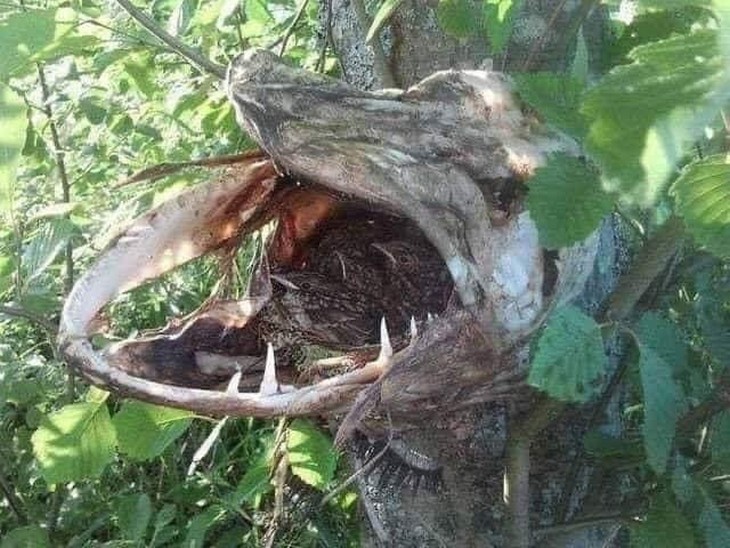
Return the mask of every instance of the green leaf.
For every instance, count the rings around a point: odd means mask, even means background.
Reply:
[[[98,477],[114,457],[115,433],[105,404],[89,403],[77,403],[66,406],[42,419],[41,424],[32,437],[33,452],[40,465],[42,475],[48,484],[82,480]]]
[[[16,73],[21,69],[29,70],[33,67],[31,57],[52,43],[54,38],[56,29],[55,10],[30,10],[32,11],[15,13],[0,23],[0,49],[3,53],[0,57],[0,80],[7,81],[8,77]]]
[[[194,414],[188,411],[163,407],[136,401],[126,401],[120,411],[113,416],[113,423],[117,432],[119,450],[134,460],[149,460],[158,456],[176,439],[186,431],[190,424]]]
[[[460,0],[440,0],[437,10],[437,17],[440,25],[445,32],[456,38],[462,39],[481,31],[483,28],[483,15],[476,7],[474,3]]]
[[[491,49],[494,54],[501,53],[506,45],[511,35],[515,19],[521,8],[524,0],[484,0],[484,20]]]
[[[297,418],[290,426],[287,439],[287,451],[292,473],[308,484],[322,490],[333,478],[336,466],[336,456],[330,439],[326,436],[310,422]]]
[[[528,73],[518,74],[513,77],[517,91],[522,99],[532,107],[551,125],[578,139],[583,139],[587,131],[586,119],[579,113],[579,108],[584,86],[578,79],[555,73],[542,72],[529,74]]]
[[[403,1],[401,0],[384,0],[378,9],[374,17],[371,25],[366,37],[366,42],[370,43],[384,25],[390,18]]]
[[[144,493],[124,496],[116,500],[116,513],[118,525],[124,539],[137,543],[143,540],[152,516],[152,505],[149,496]]]
[[[696,546],[693,529],[688,520],[676,506],[667,493],[662,492],[653,499],[652,505],[644,523],[633,523],[630,527],[632,548],[658,548],[675,547],[690,548]]]
[[[23,281],[26,286],[46,271],[65,247],[74,232],[75,228],[72,222],[65,218],[45,218],[41,226],[23,252]]]
[[[80,110],[92,125],[100,125],[104,120],[108,110],[104,107],[101,99],[94,97],[85,97],[79,100],[78,105],[79,110]]]
[[[699,518],[699,526],[703,534],[707,548],[727,548],[730,544],[730,530],[718,507],[709,495],[702,489],[703,506]]]
[[[529,182],[529,192],[527,198],[527,204],[531,217],[537,225],[541,245],[548,248],[559,248],[571,245],[586,238],[597,228],[601,220],[612,210],[614,200],[601,189],[599,177],[595,170],[581,159],[562,154],[551,155],[546,166],[539,168]]]
[[[639,352],[640,350],[639,364],[641,381],[644,397],[644,415],[643,434],[648,463],[657,474],[663,474],[671,449],[675,433],[677,419],[685,411],[686,403],[683,393],[672,375],[672,365],[663,359],[662,355],[650,345],[653,341],[640,341]]]
[[[26,106],[22,98],[4,84],[0,82],[0,126],[2,130],[0,137],[0,217],[9,211],[13,196],[18,160],[25,141],[27,121]],[[0,57],[0,64],[5,56],[3,53]]]
[[[712,418],[712,426],[710,432],[711,451],[712,461],[725,473],[730,472],[730,411],[725,410]]]
[[[693,162],[686,167],[672,186],[671,191],[675,198],[677,211],[685,219],[687,228],[698,243],[720,257],[730,257],[730,156],[719,154]]]
[[[651,348],[668,364],[675,374],[687,366],[688,358],[688,347],[684,336],[674,323],[657,313],[646,313],[640,320],[636,328],[636,332],[642,343]]]
[[[183,540],[182,546],[190,548],[201,548],[205,546],[205,537],[209,528],[218,521],[225,512],[222,507],[216,505],[206,508],[203,512],[196,515],[189,523],[184,541]]]
[[[621,198],[627,202],[648,205],[653,203],[688,146],[716,114],[720,105],[730,94],[725,64],[718,50],[718,34],[710,30],[700,30],[688,35],[677,36],[635,48],[630,54],[632,64],[616,67],[586,94],[582,111],[590,120],[588,148],[603,169],[605,186],[621,192]]]
[[[563,401],[586,402],[593,396],[599,387],[598,381],[606,366],[606,361],[600,327],[590,318],[573,306],[559,308],[552,314],[538,341],[527,382],[534,387],[547,392],[551,397]]]
[[[0,544],[0,548],[50,548],[51,545],[47,530],[35,525],[14,528],[4,535]]]

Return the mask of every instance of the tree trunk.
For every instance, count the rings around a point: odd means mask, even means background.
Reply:
[[[424,488],[415,491],[389,481],[383,468],[359,479],[365,527],[364,546],[526,546],[526,540],[506,533],[520,527],[505,527],[510,511],[504,500],[504,479],[507,454],[522,463],[509,482],[529,485],[529,516],[511,514],[511,519],[529,520],[533,532],[530,543],[542,546],[607,546],[606,542],[616,537],[619,526],[604,518],[587,527],[562,526],[568,522],[604,514],[619,500],[617,480],[602,486],[598,472],[584,462],[582,447],[583,436],[588,428],[619,429],[611,400],[565,410],[526,448],[508,447],[508,435],[518,421],[529,421],[531,409],[518,409],[510,404],[489,404],[441,417],[438,421],[403,434],[400,456],[442,466],[442,485],[434,492]],[[451,68],[480,68],[490,61],[489,39],[485,32],[460,41],[446,35],[439,26],[436,14],[437,1],[405,0],[371,47],[363,45],[372,16],[365,11],[362,0],[331,0],[331,37],[347,81],[361,88],[407,87],[436,71]],[[592,70],[599,70],[605,18],[599,10],[587,11],[594,3],[527,0],[516,20],[512,37],[503,54],[491,58],[492,67],[508,72],[522,70],[561,70],[570,65],[581,25]],[[622,245],[617,222],[608,219],[601,229],[597,265],[577,303],[589,313],[596,314],[616,280],[622,264]],[[362,456],[351,455],[354,470],[363,466]],[[618,362],[618,348],[611,352],[613,369]]]

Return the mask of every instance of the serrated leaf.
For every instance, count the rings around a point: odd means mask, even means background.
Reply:
[[[582,111],[590,121],[588,148],[603,169],[605,185],[612,190],[620,191],[622,200],[647,206],[653,203],[688,146],[701,132],[730,94],[725,64],[718,50],[718,33],[711,30],[700,30],[688,35],[677,36],[635,48],[629,55],[632,64],[615,67],[585,96]]]
[[[0,217],[9,211],[13,195],[18,161],[25,142],[27,122],[27,108],[22,98],[3,83],[0,83],[0,126],[2,130],[0,137]],[[4,55],[0,55],[0,61]]]
[[[641,318],[636,327],[636,332],[643,344],[653,349],[670,367],[676,373],[687,366],[688,356],[688,347],[684,336],[674,323],[657,313],[647,313]]]
[[[702,492],[703,505],[699,518],[699,526],[703,534],[707,548],[725,548],[730,546],[730,530],[717,505],[703,489]]]
[[[384,0],[378,9],[373,19],[373,21],[368,31],[365,42],[370,43],[384,25],[398,8],[403,0]]]
[[[483,27],[483,16],[473,3],[460,0],[440,0],[437,9],[437,16],[440,26],[446,33],[456,38],[463,39],[480,31]]]
[[[730,472],[730,411],[726,410],[713,417],[712,424],[710,431],[710,437],[712,461],[725,473]]]
[[[152,506],[150,498],[146,493],[123,496],[116,501],[116,510],[117,522],[124,539],[137,543],[143,540],[152,516]]]
[[[685,219],[687,228],[698,243],[720,257],[730,257],[730,156],[722,154],[708,157],[689,164],[672,186],[671,191],[674,197],[678,213]]]
[[[287,454],[292,473],[311,486],[322,489],[332,480],[336,466],[336,457],[331,440],[309,422],[298,418],[290,426],[287,439]]]
[[[50,484],[88,479],[98,477],[113,458],[116,438],[106,405],[93,403],[77,403],[66,406],[42,419],[40,427],[35,431],[32,437],[33,452],[39,463],[43,477]]]
[[[551,397],[563,401],[584,402],[589,400],[599,388],[598,381],[606,366],[606,360],[600,328],[593,320],[573,306],[559,308],[552,314],[538,341],[527,382],[534,387],[547,392]]]
[[[652,469],[658,474],[663,474],[671,450],[676,428],[677,420],[686,408],[686,402],[683,394],[678,384],[672,376],[673,371],[671,365],[665,361],[659,353],[643,341],[640,341],[639,367],[644,399],[644,423],[642,428],[647,460]]]
[[[26,286],[39,276],[45,272],[63,250],[71,237],[75,228],[72,222],[66,218],[47,218],[24,250],[22,262],[23,268],[23,281]]]
[[[603,218],[612,210],[613,199],[602,190],[598,174],[583,160],[562,154],[552,155],[547,165],[538,169],[530,181],[527,202],[530,215],[537,225],[541,245],[548,248],[566,247],[584,239],[596,229]]]
[[[576,138],[583,139],[587,130],[586,120],[579,112],[580,102],[584,88],[583,84],[577,79],[554,73],[541,72],[529,74],[525,73],[514,75],[514,79],[517,91],[522,99],[532,107],[551,125],[567,133]]]
[[[630,526],[631,538],[631,546],[635,548],[665,548],[670,546],[688,548],[696,546],[693,529],[688,520],[676,506],[667,493],[661,493],[654,498],[646,520],[642,523],[634,523]]]
[[[50,539],[46,530],[36,525],[30,525],[13,529],[9,531],[4,535],[0,544],[0,548],[51,548]]]
[[[185,432],[189,426],[194,414],[188,411],[163,407],[136,401],[129,401],[124,403],[120,411],[114,415],[113,422],[117,432],[119,450],[134,460],[148,460],[159,456],[171,443]]]
[[[523,4],[523,0],[484,0],[484,17],[487,34],[491,47],[491,51],[496,54],[502,52],[508,41],[511,35],[515,19]]]

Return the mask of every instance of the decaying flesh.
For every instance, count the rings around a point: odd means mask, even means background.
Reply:
[[[62,314],[60,345],[69,362],[93,383],[144,400],[210,414],[242,416],[318,415],[350,410],[342,432],[351,431],[366,414],[381,408],[404,419],[510,396],[519,387],[522,339],[539,325],[550,303],[570,299],[581,287],[596,253],[594,239],[558,254],[556,283],[544,294],[545,254],[538,244],[537,233],[517,191],[553,151],[578,154],[574,142],[542,125],[513,95],[508,78],[498,72],[450,71],[436,73],[408,91],[364,93],[338,81],[290,67],[268,52],[256,51],[235,59],[229,70],[228,91],[241,124],[265,151],[225,170],[215,182],[193,188],[141,217],[106,249],[74,287]],[[405,337],[394,337],[381,322],[379,348],[340,358],[339,363],[357,366],[309,385],[301,385],[295,375],[284,381],[276,369],[270,332],[257,339],[251,333],[276,298],[277,283],[277,269],[306,271],[308,245],[321,235],[343,204],[355,204],[362,211],[403,219],[420,230],[439,254],[459,294],[437,318],[425,322],[426,309]],[[101,352],[89,340],[94,320],[111,299],[192,259],[214,251],[234,249],[247,236],[274,218],[279,224],[268,244],[269,263],[261,265],[247,297],[239,301],[208,301],[195,315],[145,339],[126,342]],[[394,257],[394,248],[376,242],[371,253]],[[239,391],[253,379],[261,386],[256,392]],[[233,376],[233,381],[220,385],[218,375]]]

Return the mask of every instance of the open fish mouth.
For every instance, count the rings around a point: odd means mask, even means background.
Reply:
[[[495,72],[446,70],[399,94],[358,91],[342,83],[287,66],[266,51],[236,58],[229,69],[228,91],[240,122],[260,144],[263,151],[247,154],[230,164],[214,181],[189,189],[139,218],[110,245],[71,290],[62,315],[59,344],[69,363],[91,382],[143,400],[209,414],[262,417],[330,414],[349,410],[357,419],[379,405],[395,416],[426,419],[429,412],[511,397],[522,388],[525,338],[539,326],[552,303],[570,299],[581,288],[595,255],[596,238],[549,256],[539,245],[536,229],[523,205],[525,183],[551,152],[580,153],[572,140],[543,126],[514,96],[507,78]],[[89,342],[94,320],[112,299],[191,260],[216,251],[234,251],[245,238],[273,220],[278,222],[243,300],[211,299],[191,316],[151,336],[119,343],[101,351]],[[297,369],[296,349],[312,345],[341,353]]]

